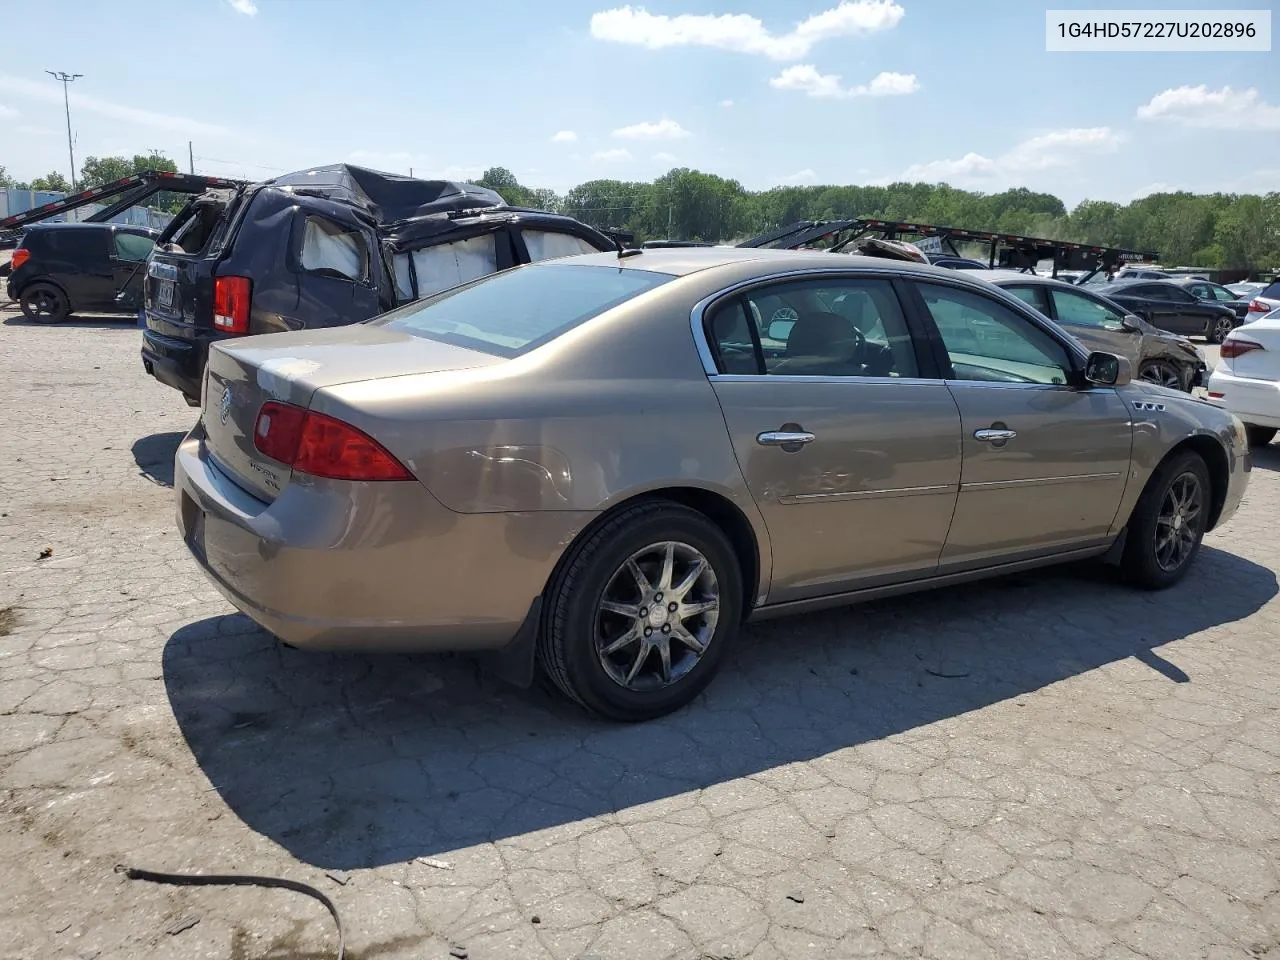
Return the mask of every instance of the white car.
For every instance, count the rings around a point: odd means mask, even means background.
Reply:
[[[1248,325],[1233,330],[1220,345],[1220,362],[1210,376],[1207,389],[1210,400],[1217,401],[1245,424],[1248,441],[1251,447],[1262,447],[1270,443],[1280,427],[1280,309],[1274,309]]]
[[[1280,308],[1280,279],[1252,295],[1248,310],[1243,320],[1244,324],[1252,324],[1270,312]]]

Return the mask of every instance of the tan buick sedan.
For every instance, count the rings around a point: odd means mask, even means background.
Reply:
[[[182,534],[209,576],[235,605],[290,645],[329,649],[486,651],[502,673],[527,682],[537,662],[568,695],[603,715],[634,721],[671,711],[703,690],[745,619],[810,610],[1079,558],[1104,557],[1142,588],[1169,587],[1186,573],[1205,533],[1237,510],[1251,469],[1242,426],[1232,415],[1174,390],[1130,380],[1128,360],[1084,348],[1028,304],[962,272],[888,260],[752,249],[688,248],[587,255],[525,266],[478,280],[353,327],[223,340],[209,354],[202,419],[177,452],[176,485]]]

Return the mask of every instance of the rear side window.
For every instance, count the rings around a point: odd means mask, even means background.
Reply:
[[[1165,300],[1167,301],[1172,299],[1169,289],[1157,284],[1147,284],[1134,287],[1122,292],[1126,292],[1141,297],[1158,300]]]
[[[598,252],[597,248],[583,239],[572,234],[552,231],[524,229],[522,233],[531,261],[535,261]]]
[[[421,299],[465,282],[492,274],[497,271],[497,259],[494,234],[490,233],[450,243],[442,244],[413,251],[411,255],[417,283],[416,294]],[[401,290],[399,278],[396,287]]]
[[[107,250],[106,237],[107,231],[103,229],[56,229],[32,231],[28,234],[28,248],[63,260],[82,261],[106,258]]]
[[[1027,303],[1045,315],[1051,315],[1045,288],[1038,285],[1021,285],[1017,286],[1008,286],[1003,289]]]
[[[1254,295],[1271,299],[1280,299],[1280,281],[1275,281]]]
[[[370,322],[435,340],[504,357],[514,357],[554,339],[566,331],[673,278],[666,274],[613,267],[557,264],[524,266],[499,273],[401,308]]]
[[[308,271],[337,276],[359,282],[365,281],[368,276],[368,250],[363,236],[358,232],[326,218],[317,216],[308,216],[305,223],[302,249],[300,255],[300,266]]]
[[[138,262],[146,260],[154,245],[154,241],[149,237],[131,233],[117,232],[114,237],[115,255],[117,259],[125,261]]]

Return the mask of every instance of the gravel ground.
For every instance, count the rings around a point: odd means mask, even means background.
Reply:
[[[751,627],[699,703],[661,722],[627,728],[593,721],[546,692],[510,690],[457,658],[332,656],[285,650],[236,613],[206,584],[175,534],[171,455],[195,413],[141,371],[137,329],[127,322],[83,320],[48,329],[0,313],[0,665],[0,958],[326,958],[334,955],[333,925],[318,903],[287,891],[159,886],[124,878],[113,867],[269,874],[313,883],[337,901],[353,958],[753,958],[933,957],[1230,958],[1280,956],[1280,670],[1276,661],[1280,446],[1259,453],[1246,503],[1228,526],[1210,535],[1192,576],[1158,596],[1128,591],[1092,568],[1071,568]]]

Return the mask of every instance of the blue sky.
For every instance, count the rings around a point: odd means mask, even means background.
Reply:
[[[0,163],[22,180],[68,166],[61,89],[45,69],[83,73],[71,88],[77,157],[162,150],[186,166],[187,140],[193,141],[197,172],[257,178],[338,159],[421,175],[467,178],[492,165],[508,166],[526,184],[563,189],[592,178],[649,179],[678,164],[736,178],[752,190],[782,183],[876,183],[902,179],[938,181],[991,192],[1018,185],[1057,193],[1071,206],[1085,198],[1125,201],[1159,189],[1250,191],[1280,190],[1280,53],[1045,53],[1044,5],[1017,0],[792,0],[786,4],[739,0],[656,0],[631,7],[613,0],[459,3],[434,0],[133,0],[129,4],[42,0],[39,21],[60,27],[51,43],[8,43],[0,71]],[[10,11],[4,25],[38,36],[41,30]],[[1055,8],[1104,5],[1056,0]],[[1160,7],[1212,7],[1161,0]]]

